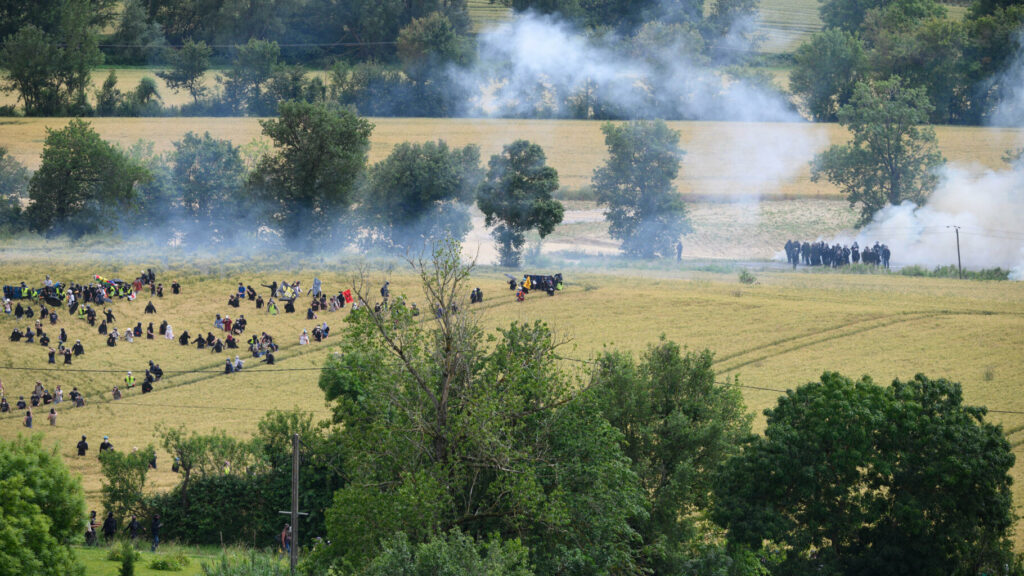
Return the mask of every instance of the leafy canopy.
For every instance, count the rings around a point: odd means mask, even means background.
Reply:
[[[730,539],[757,549],[768,541],[789,550],[780,569],[785,574],[905,574],[910,566],[916,574],[971,574],[999,572],[1012,555],[1008,535],[1014,519],[1008,472],[1016,460],[1000,427],[984,421],[985,409],[964,405],[960,386],[945,379],[932,380],[920,375],[907,382],[896,380],[887,389],[874,385],[867,376],[855,381],[835,373],[824,373],[820,382],[804,385],[780,398],[777,407],[766,411],[767,425],[764,436],[755,438],[729,464],[717,491],[716,520],[728,528]]]
[[[594,171],[593,184],[599,204],[606,207],[605,216],[609,223],[609,234],[622,242],[622,249],[628,255],[649,258],[670,256],[680,236],[690,230],[685,204],[672,185],[679,171],[680,158],[685,152],[678,147],[679,133],[671,129],[662,121],[652,121],[639,121],[620,124],[605,123],[602,127],[610,157],[603,166]]]
[[[907,200],[922,205],[938,183],[937,171],[945,161],[938,149],[934,129],[926,125],[932,107],[923,88],[908,87],[901,78],[893,76],[890,80],[857,84],[850,102],[838,114],[840,124],[851,132],[853,138],[848,144],[832,146],[812,160],[812,182],[824,177],[841,188],[852,206],[861,205],[861,214],[858,225],[869,223],[875,213],[888,205],[897,205]]]
[[[558,175],[556,170],[546,164],[546,157],[541,147],[526,140],[518,140],[503,147],[502,153],[493,155],[489,162],[487,174],[477,197],[477,205],[484,214],[486,227],[495,226],[491,233],[499,247],[501,266],[518,267],[521,262],[521,251],[525,244],[525,232],[536,229],[542,239],[552,232],[563,219],[564,209],[561,203],[551,197],[558,188]]]

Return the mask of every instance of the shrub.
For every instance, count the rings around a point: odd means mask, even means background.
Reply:
[[[750,285],[754,284],[758,281],[755,276],[747,270],[742,270],[739,275],[739,279],[740,283]]]
[[[130,543],[126,542],[122,542],[120,546],[121,566],[119,572],[119,576],[134,576],[135,572],[135,563],[137,559],[136,551],[132,547]]]
[[[181,549],[169,555],[161,556],[150,561],[148,565],[150,569],[164,571],[181,571],[190,564],[190,560]]]
[[[289,566],[266,555],[259,555],[251,552],[248,556],[240,557],[223,555],[213,564],[201,563],[202,575],[207,576],[286,576],[289,572]]]
[[[117,562],[123,562],[126,556],[130,553],[135,561],[141,559],[141,553],[133,548],[128,542],[122,542],[118,545],[112,546],[108,551],[106,557],[107,560]]]

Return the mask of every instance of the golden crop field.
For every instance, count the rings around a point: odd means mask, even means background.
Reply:
[[[961,381],[968,402],[1003,411],[1024,412],[1024,353],[1024,282],[989,283],[874,275],[757,271],[757,285],[740,285],[734,272],[712,273],[692,263],[679,268],[599,270],[566,269],[567,289],[553,298],[537,293],[516,304],[499,269],[478,268],[471,283],[484,289],[485,303],[473,309],[488,330],[515,321],[544,320],[567,341],[562,354],[585,361],[608,346],[639,352],[663,335],[696,350],[708,348],[717,354],[717,368],[722,377],[738,377],[749,409],[757,415],[756,427],[763,426],[762,410],[773,405],[780,391],[814,379],[824,370],[835,370],[854,377],[868,373],[880,384],[919,373]],[[99,506],[100,475],[95,453],[104,434],[122,451],[155,442],[154,427],[161,423],[206,432],[218,428],[245,437],[266,410],[299,407],[325,419],[330,413],[317,386],[317,369],[338,344],[336,334],[323,343],[298,346],[299,332],[314,325],[304,317],[307,299],[300,300],[297,313],[270,317],[246,300],[238,311],[225,304],[240,280],[268,293],[257,285],[275,280],[300,280],[307,288],[317,274],[329,294],[351,286],[356,263],[321,261],[195,262],[171,254],[155,270],[166,287],[175,279],[183,283],[183,295],[156,299],[157,315],[143,315],[148,296],[111,305],[119,328],[168,320],[176,333],[213,330],[214,314],[246,315],[250,333],[269,332],[283,346],[276,367],[267,367],[248,360],[242,374],[222,375],[223,360],[235,353],[218,354],[158,338],[110,347],[85,322],[62,315],[52,334],[64,326],[71,340],[82,339],[87,353],[69,368],[48,365],[41,345],[0,341],[0,374],[10,399],[29,394],[34,381],[83,390],[89,403],[83,409],[59,405],[58,426],[48,427],[42,408],[36,411],[36,431],[57,443],[72,469],[82,475],[91,508]],[[146,263],[72,263],[65,257],[43,256],[44,250],[7,248],[3,250],[0,277],[5,284],[23,280],[38,285],[46,273],[61,281],[85,281],[96,273],[111,277],[132,278]],[[121,401],[111,401],[110,387],[121,382],[127,369],[140,376],[151,358],[168,373],[151,395],[129,390]],[[422,298],[404,264],[376,263],[369,274],[371,295],[387,277],[394,292]],[[990,418],[1004,424],[1019,456],[1024,456],[1024,415],[992,412]],[[151,490],[168,489],[176,481],[161,450],[158,470],[151,478]],[[0,438],[24,432],[19,413],[0,418]],[[1015,467],[1017,511],[1024,511],[1024,462]],[[343,328],[347,310],[322,315],[335,333]],[[88,435],[92,449],[85,459],[73,455],[80,434]],[[6,335],[20,322],[2,315],[0,329]],[[566,369],[582,372],[585,365],[567,361]]]
[[[848,139],[846,130],[834,124],[710,122],[669,122],[670,127],[681,132],[680,146],[687,152],[675,186],[685,195],[709,197],[759,196],[781,198],[838,198],[838,190],[827,182],[811,183],[809,165],[798,158],[785,158],[792,164],[793,174],[775,183],[750,165],[751,156],[767,153],[766,163],[775,149],[785,150],[793,141],[806,142],[809,162],[814,151]],[[562,187],[576,188],[588,185],[593,172],[607,157],[599,121],[475,119],[372,118],[373,130],[370,162],[382,160],[399,142],[442,139],[453,145],[479,144],[484,161],[514,139],[524,138],[542,145],[550,164],[558,170]],[[187,131],[206,132],[242,146],[262,136],[257,118],[94,118],[88,120],[103,138],[127,147],[140,139],[154,141],[157,151],[168,151]],[[1018,146],[1024,137],[1023,129],[940,126],[935,127],[942,152],[948,160],[978,168],[1000,168],[1005,150]],[[38,167],[47,128],[58,129],[68,124],[66,118],[0,119],[0,145],[33,170]]]

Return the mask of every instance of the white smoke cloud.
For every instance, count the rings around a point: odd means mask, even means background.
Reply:
[[[951,226],[960,226],[960,245],[964,269],[998,268],[1011,269],[1013,279],[1024,279],[1024,198],[1024,169],[991,170],[979,171],[951,165],[943,169],[940,184],[923,207],[909,202],[884,208],[855,237],[839,240],[846,243],[856,240],[862,248],[878,240],[891,248],[893,264],[926,266],[957,265],[956,236]]]

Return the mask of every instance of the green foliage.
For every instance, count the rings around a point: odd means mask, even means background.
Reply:
[[[125,0],[122,5],[119,24],[109,43],[115,46],[108,51],[112,62],[139,65],[153,63],[164,51],[167,43],[159,24],[149,21],[146,7],[142,0]]]
[[[855,382],[835,373],[824,373],[820,382],[804,385],[780,398],[777,407],[767,411],[765,436],[753,438],[721,477],[714,518],[728,528],[730,540],[758,550],[767,540],[789,550],[779,572],[794,575],[828,573],[890,573],[894,566],[913,566],[915,571],[932,574],[970,574],[999,572],[1012,556],[1007,536],[1013,522],[1009,472],[1015,458],[1001,428],[984,421],[985,409],[963,405],[960,385],[944,380],[931,380],[921,375],[907,382],[895,380],[889,388],[876,387],[867,376]]]
[[[433,12],[428,15],[414,20],[402,29],[397,38],[397,52],[407,73],[416,78],[422,77],[432,69],[452,63],[464,63],[467,57],[466,48],[449,19],[441,12]]]
[[[751,285],[757,282],[756,276],[747,270],[742,270],[739,275],[739,280],[741,284]]]
[[[165,81],[168,87],[177,92],[181,89],[187,89],[196,104],[208,89],[204,84],[204,75],[209,68],[212,50],[204,41],[194,42],[190,38],[178,49],[169,51],[164,55],[169,67],[166,71],[157,72],[158,76]]]
[[[937,169],[944,163],[932,128],[924,125],[932,108],[923,89],[908,87],[898,76],[888,80],[869,83],[859,83],[849,104],[840,109],[839,123],[850,131],[853,138],[849,144],[832,146],[812,161],[812,181],[817,181],[823,176],[842,190],[853,207],[860,205],[861,211],[858,227],[868,223],[876,212],[890,204],[897,205],[907,200],[922,205],[938,183]]]
[[[483,174],[480,164],[479,149],[474,145],[452,149],[442,140],[435,142],[398,144],[388,157],[371,168],[360,208],[369,231],[369,242],[392,250],[417,252],[448,236],[461,241],[471,228],[468,203],[474,198]]]
[[[489,161],[487,174],[477,197],[477,205],[484,214],[486,227],[496,226],[491,232],[499,248],[501,266],[518,267],[521,262],[521,254],[525,241],[525,232],[535,229],[541,238],[547,237],[562,220],[565,211],[561,203],[552,198],[552,193],[558,189],[558,175],[555,169],[546,165],[546,157],[541,147],[525,140],[518,140],[504,147],[501,154],[493,155]]]
[[[931,270],[921,266],[915,265],[904,267],[900,269],[899,274],[904,276],[921,277],[952,278],[959,278],[961,273],[957,266],[950,265],[944,266],[939,266]],[[963,279],[980,280],[1005,281],[1009,279],[1010,271],[997,267],[992,269],[970,270],[963,270],[962,275]]]
[[[645,258],[665,257],[674,254],[674,247],[680,236],[690,230],[685,203],[675,191],[672,183],[678,174],[680,159],[685,152],[678,147],[679,134],[660,121],[638,121],[621,124],[605,123],[602,127],[610,157],[603,166],[595,171],[592,182],[600,205],[606,206],[605,215],[609,225],[609,234],[622,242],[622,249],[627,255]]]
[[[137,560],[136,552],[130,543],[126,542],[122,542],[120,545],[121,551],[119,555],[121,563],[118,574],[120,576],[135,576],[135,564]]]
[[[677,344],[663,340],[658,345],[649,347],[638,363],[629,354],[608,351],[598,358],[590,388],[604,417],[624,435],[624,450],[651,503],[650,516],[637,527],[643,539],[644,565],[655,574],[694,573],[687,569],[695,556],[693,549],[706,536],[698,524],[699,517],[711,505],[711,495],[720,470],[728,458],[738,453],[740,442],[750,435],[750,423],[738,388],[716,383],[711,351],[683,353]]]
[[[11,439],[0,439],[0,565],[4,573],[49,576],[77,575],[84,573],[67,544],[80,536],[85,512],[84,494],[79,480],[68,471],[55,448],[51,450],[43,449],[41,435],[27,438],[19,437]]]
[[[134,558],[134,560],[140,560],[142,556],[142,553],[134,548],[128,541],[122,541],[117,545],[111,546],[104,557],[109,561],[118,562],[122,562],[126,557],[130,556]]]
[[[822,121],[835,121],[840,108],[848,103],[852,96],[854,87],[864,72],[865,55],[861,40],[849,32],[836,29],[828,29],[817,34],[797,49],[793,56],[795,65],[790,77],[790,91],[801,99],[813,118]]]
[[[66,234],[77,237],[103,229],[117,218],[118,212],[127,212],[136,199],[136,185],[147,180],[149,176],[146,170],[106,142],[84,121],[72,119],[63,130],[48,130],[42,156],[42,164],[29,182],[29,197],[33,201],[26,212],[32,229],[48,234]]]
[[[517,540],[503,541],[495,535],[478,542],[456,529],[445,535],[436,535],[426,542],[413,545],[404,533],[400,532],[382,542],[381,552],[366,568],[358,573],[362,576],[457,576],[467,574],[485,574],[489,576],[532,576],[533,572],[529,566],[528,550]]]
[[[201,136],[189,131],[181,140],[174,142],[174,151],[171,156],[173,181],[181,195],[182,207],[186,216],[197,225],[211,233],[225,234],[228,227],[236,225],[246,202],[241,195],[244,183],[245,171],[239,148],[232,145],[231,141],[214,138],[207,132]]]
[[[148,446],[144,449],[126,453],[113,450],[101,451],[99,458],[104,479],[101,490],[103,503],[105,511],[114,513],[115,517],[122,518],[132,515],[142,516],[145,509],[144,489],[150,461],[154,458],[154,447]]]
[[[287,576],[290,572],[287,564],[269,556],[253,552],[246,556],[229,556],[223,553],[215,563],[200,562],[203,576]]]
[[[180,571],[189,566],[191,562],[187,555],[180,549],[170,555],[164,555],[153,559],[148,563],[148,567],[152,570],[165,571]]]
[[[381,554],[382,541],[401,531],[414,546],[457,529],[478,540],[495,533],[505,540],[520,536],[538,573],[588,574],[633,573],[636,569],[634,541],[639,537],[628,522],[645,514],[645,498],[620,448],[621,434],[602,418],[593,403],[576,395],[576,386],[560,369],[556,341],[543,323],[509,326],[488,343],[470,313],[452,311],[452,303],[463,299],[470,270],[460,262],[461,247],[453,241],[438,249],[432,262],[416,262],[427,299],[422,310],[441,310],[439,318],[415,323],[407,307],[396,303],[378,314],[370,309],[352,315],[342,337],[341,351],[327,362],[319,383],[333,407],[338,443],[347,465],[349,484],[337,492],[326,523],[331,545],[323,553],[332,563],[360,571]],[[357,284],[355,297],[367,300],[372,297],[359,288],[366,280]]]
[[[236,46],[236,54],[231,68],[224,75],[224,98],[235,112],[245,111],[252,115],[265,116],[273,114],[277,103],[265,93],[266,86],[280,67],[280,48],[276,42],[251,38],[246,45]]]
[[[130,161],[142,167],[149,175],[148,179],[135,185],[136,199],[132,210],[121,215],[123,224],[133,231],[142,230],[148,228],[154,230],[167,225],[169,215],[179,209],[180,195],[174,183],[170,165],[167,160],[167,155],[154,152],[154,142],[140,140],[125,150],[125,154]]]
[[[0,146],[0,234],[8,234],[18,232],[27,228],[21,204],[22,199],[27,197],[28,184],[30,176],[28,169],[9,154],[5,147]]]
[[[274,141],[275,152],[262,158],[250,178],[250,186],[272,205],[270,217],[282,230],[289,241],[304,241],[302,248],[312,247],[314,238],[319,246],[329,240],[338,222],[337,215],[346,211],[353,199],[357,181],[365,166],[373,124],[350,111],[330,109],[323,105],[287,101],[279,106],[279,119],[260,121],[264,134]]]

